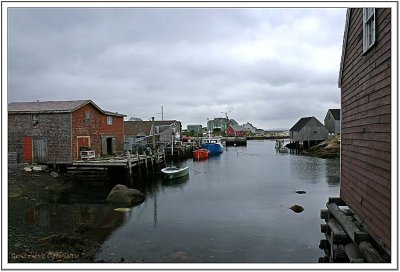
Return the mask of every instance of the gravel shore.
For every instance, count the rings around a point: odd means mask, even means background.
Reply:
[[[48,202],[50,197],[56,194],[71,187],[73,183],[69,179],[61,176],[55,177],[49,171],[31,172],[24,171],[24,167],[29,166],[26,164],[17,164],[8,166],[8,263],[25,263],[76,262],[80,263],[93,262],[93,256],[100,246],[99,242],[93,240],[89,238],[88,234],[89,226],[77,226],[77,228],[68,232],[59,233],[40,226],[34,222],[33,208]]]

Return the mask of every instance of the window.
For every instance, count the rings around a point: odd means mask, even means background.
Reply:
[[[85,120],[86,126],[90,126],[90,122],[91,118],[90,112],[85,112]]]
[[[39,119],[37,114],[33,114],[32,117],[32,125],[34,126],[38,125],[39,121]]]
[[[107,116],[107,125],[112,125],[112,116]]]
[[[375,44],[376,33],[375,24],[375,8],[364,8],[363,11],[363,51],[364,53]]]

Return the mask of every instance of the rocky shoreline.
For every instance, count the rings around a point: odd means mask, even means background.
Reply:
[[[98,250],[101,244],[89,237],[90,227],[86,226],[77,226],[75,230],[64,233],[58,233],[57,231],[44,228],[32,222],[34,207],[48,203],[49,197],[59,192],[67,189],[73,185],[70,179],[45,171],[34,171],[28,172],[24,170],[27,164],[16,164],[8,166],[8,263],[45,263],[62,262],[85,263],[94,261],[94,255]]]
[[[321,158],[340,158],[340,135],[334,135],[336,136],[331,136],[330,138],[323,142],[306,150],[303,151],[302,154]]]

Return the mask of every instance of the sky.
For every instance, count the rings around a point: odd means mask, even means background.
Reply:
[[[156,120],[180,120],[183,128],[191,124],[201,124],[205,126],[208,118],[229,116],[240,124],[250,123],[260,129],[291,128],[301,117],[314,116],[322,122],[329,108],[340,108],[340,90],[337,85],[341,57],[346,9],[317,8],[8,8],[8,77],[7,94],[8,102],[73,100],[90,99],[103,109],[146,120],[154,116]]]

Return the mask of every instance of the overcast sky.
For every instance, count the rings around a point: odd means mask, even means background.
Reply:
[[[326,8],[254,8],[250,9],[172,8],[166,9],[112,8],[9,8],[8,13],[8,102],[92,99],[102,109],[126,114],[127,118],[138,117],[147,120],[152,116],[161,120],[161,105],[164,109],[164,119],[181,120],[184,129],[189,124],[206,124],[207,118],[224,117],[226,112],[241,125],[248,122],[261,129],[290,128],[302,117],[315,115],[322,123],[328,108],[340,108],[340,90],[337,86],[346,10]]]

